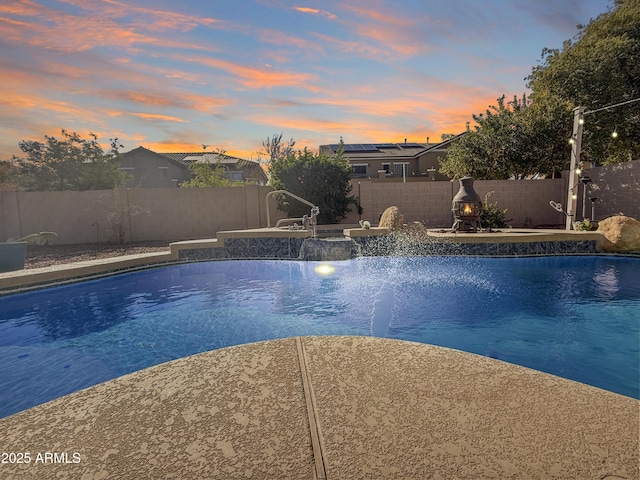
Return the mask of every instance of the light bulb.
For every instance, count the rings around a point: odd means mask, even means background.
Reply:
[[[580,175],[582,173],[582,169],[578,167],[578,168],[575,169],[575,173],[578,175]]]
[[[618,136],[618,135],[617,131],[613,130],[615,131],[611,134],[612,138],[617,138]]]
[[[575,142],[574,138],[571,138],[568,140],[569,144],[573,145]]]
[[[584,118],[580,117],[579,120],[579,124],[582,125],[584,124]]]
[[[571,197],[574,201],[575,200],[577,199],[577,196],[574,192]]]

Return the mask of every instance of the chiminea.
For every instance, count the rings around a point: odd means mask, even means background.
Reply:
[[[452,201],[452,209],[454,220],[452,231],[471,232],[477,232],[481,225],[479,220],[483,210],[482,200],[473,187],[473,177],[467,176],[460,179],[460,188],[458,192],[454,197]]]

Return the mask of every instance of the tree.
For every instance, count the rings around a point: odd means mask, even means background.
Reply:
[[[562,167],[565,161],[566,140],[569,136],[570,120],[570,111],[560,104],[536,106],[525,95],[520,99],[514,96],[512,100],[507,102],[504,95],[497,99],[497,106],[490,106],[484,114],[472,115],[477,125],[464,136],[449,147],[446,159],[440,159],[441,173],[458,178],[467,175],[480,179],[523,179],[539,174],[551,175]]]
[[[565,41],[561,50],[545,48],[542,52],[541,64],[533,68],[528,80],[528,86],[532,91],[533,104],[542,104],[559,99],[571,108],[583,105],[587,111],[594,110],[640,98],[640,0],[616,0],[614,8],[593,20],[586,26],[579,26],[580,30],[574,41],[570,40]],[[597,164],[607,164],[640,158],[640,103],[632,102],[612,109],[606,109],[585,117],[582,151],[583,158]],[[615,139],[611,135],[614,131],[618,134]]]
[[[339,218],[344,218],[349,210],[349,204],[356,203],[356,199],[348,194],[351,192],[350,176],[353,170],[347,159],[343,155],[343,148],[339,148],[335,155],[330,157],[322,154],[314,154],[306,148],[301,151],[291,151],[285,156],[273,157],[269,169],[271,184],[275,190],[286,190],[299,196],[311,202],[319,207],[320,211],[318,218],[319,223],[326,224],[337,223]],[[289,217],[301,217],[305,214],[309,214],[309,207],[295,200],[283,198],[280,203],[280,208],[288,213]]]
[[[13,163],[9,161],[0,161],[0,191],[6,191],[17,190],[17,185],[16,178],[18,174],[18,170],[17,166]]]
[[[218,159],[217,163],[199,162],[193,161],[188,168],[195,174],[191,180],[180,183],[180,187],[187,188],[216,187],[232,186],[241,184],[243,182],[235,182],[224,177],[225,170],[219,159],[226,157],[226,151],[219,148],[216,152]]]
[[[640,158],[640,102],[633,101],[640,98],[640,0],[616,0],[614,8],[593,20],[586,26],[579,26],[579,31],[574,40],[566,40],[561,50],[543,49],[541,64],[532,69],[527,85],[532,91],[530,97],[506,102],[503,97],[483,115],[474,115],[477,126],[448,149],[446,159],[441,161],[441,173],[457,177],[469,174],[479,178],[525,178],[539,173],[550,176],[569,167],[570,151],[568,140],[571,136],[573,120],[572,110],[578,106],[599,111],[585,117],[582,151],[583,159],[596,164],[607,164]],[[619,107],[608,109],[604,107],[623,103]]]
[[[282,133],[276,134],[262,142],[264,152],[269,156],[269,165],[273,162],[288,156],[294,153],[295,140],[291,139],[287,145],[282,145]]]
[[[121,185],[126,178],[125,174],[118,170],[117,156],[120,145],[117,138],[110,140],[110,149],[106,154],[98,142],[98,138],[94,133],[90,133],[91,140],[83,139],[76,133],[62,129],[61,133],[64,138],[60,140],[52,136],[45,136],[45,142],[24,140],[19,143],[20,149],[28,156],[24,157],[12,156],[12,161],[18,168],[16,179],[19,189],[31,191],[110,189]]]

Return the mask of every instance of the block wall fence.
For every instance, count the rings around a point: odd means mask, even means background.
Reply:
[[[121,189],[102,191],[26,192],[0,191],[0,242],[11,238],[18,239],[31,233],[50,231],[58,233],[52,244],[74,244],[102,242],[174,241],[201,238],[215,238],[217,231],[267,227],[266,196],[271,187],[248,186],[193,189],[170,188],[154,189]],[[420,221],[430,228],[447,228],[452,225],[451,202],[459,187],[459,182],[426,181],[401,183],[390,181],[354,180],[352,193],[359,196],[364,211],[360,217],[354,210],[343,220],[342,224],[355,224],[361,219],[377,224],[380,215],[388,206],[397,205],[407,222]],[[491,191],[490,200],[506,211],[513,227],[549,225],[560,225],[564,223],[563,215],[549,206],[550,199],[566,206],[567,182],[564,178],[551,180],[493,181],[476,180],[474,187],[481,196]],[[595,220],[620,213],[640,219],[640,160],[610,166],[593,168],[587,172],[594,182],[587,189],[587,218],[591,215],[590,197],[597,197]],[[285,216],[272,200],[270,207],[271,224]],[[582,218],[582,184],[579,186],[578,220]]]

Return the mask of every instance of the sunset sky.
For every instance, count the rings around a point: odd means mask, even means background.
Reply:
[[[612,7],[612,0],[328,0],[324,1],[270,0],[0,0],[0,161],[20,153],[19,140],[44,140],[44,134],[58,136],[63,128],[83,135],[94,132],[106,147],[110,138],[117,137],[127,151],[141,145],[159,152],[201,151],[203,143],[243,158],[259,160],[262,140],[281,132],[284,139],[294,138],[298,146],[317,150],[319,144],[337,143],[341,136],[346,143],[416,142],[439,141],[442,133],[461,133],[473,113],[481,113],[501,95],[520,95],[526,91],[526,77],[538,62],[543,47],[558,48],[578,32],[576,27]]]

